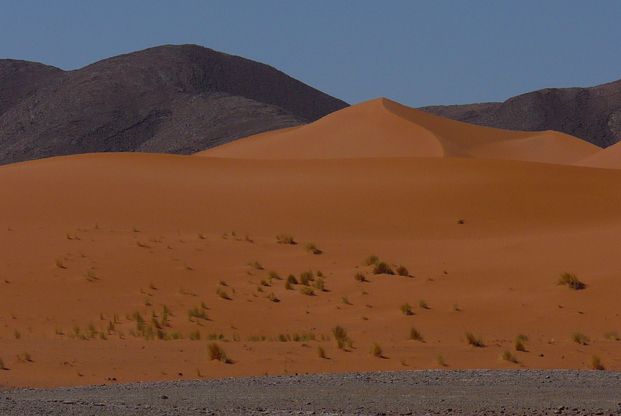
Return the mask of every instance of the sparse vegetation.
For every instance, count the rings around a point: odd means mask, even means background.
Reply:
[[[282,244],[286,244],[293,245],[297,244],[293,236],[289,234],[287,234],[281,233],[276,236],[277,243]]]
[[[307,271],[300,274],[300,283],[303,285],[308,286],[311,284],[309,283],[315,280],[315,279],[314,275],[312,271]]]
[[[264,270],[264,268],[262,265],[262,264],[255,260],[256,261],[249,262],[248,265],[253,268],[257,270]]]
[[[322,250],[317,247],[314,243],[310,242],[305,244],[305,250],[310,253],[316,255],[318,255],[322,254]]]
[[[323,278],[319,277],[318,277],[313,284],[313,287],[318,290],[321,291],[325,291],[325,282]]]
[[[604,337],[605,339],[615,341],[621,341],[621,337],[619,336],[618,332],[615,331],[605,332]]]
[[[355,280],[359,282],[368,282],[366,276],[362,273],[359,272],[354,275],[354,280]]]
[[[346,305],[352,305],[352,304],[346,296],[342,296],[344,297],[341,297],[341,302]]]
[[[282,279],[277,272],[273,271],[270,271],[269,274],[269,279],[272,280],[282,280]]]
[[[191,322],[192,318],[205,320],[209,320],[208,316],[206,312],[203,308],[194,307],[188,311],[188,317]]]
[[[404,303],[406,304],[401,305],[400,309],[403,314],[407,316],[413,315],[415,313],[413,313],[411,305],[408,303]]]
[[[364,260],[363,264],[367,266],[377,265],[376,264],[380,261],[377,255],[370,255]]]
[[[0,358],[0,370],[8,370],[8,368],[6,367],[2,358]]]
[[[566,272],[561,274],[558,281],[558,285],[564,285],[571,289],[576,290],[581,290],[586,288],[586,285],[581,281],[578,278],[575,274]]]
[[[392,269],[386,262],[381,261],[377,263],[376,263],[373,269],[373,274],[381,274],[394,275],[394,271]]]
[[[599,356],[595,355],[594,354],[591,358],[591,368],[594,370],[605,370],[605,368],[602,361]]]
[[[352,342],[348,335],[346,330],[341,326],[337,326],[333,328],[332,333],[337,343],[337,348],[344,350],[352,346]]]
[[[216,292],[219,297],[226,300],[231,300],[231,298],[224,288],[218,287]]]
[[[572,336],[572,340],[576,343],[580,344],[581,345],[588,345],[590,342],[590,338],[584,334],[579,332],[575,332]]]
[[[383,358],[383,351],[381,347],[378,343],[374,343],[371,349],[371,354],[375,357],[379,358]]]
[[[62,258],[58,258],[55,260],[55,264],[57,268],[63,269],[67,269],[67,267]]]
[[[507,361],[513,363],[518,363],[518,361],[516,357],[508,350],[505,350],[502,355],[502,360]]]
[[[291,285],[297,285],[298,283],[298,281],[294,275],[290,274],[287,277],[287,283],[289,283]]]
[[[308,286],[304,286],[300,288],[300,293],[307,296],[314,296],[314,292],[312,288]]]
[[[272,292],[265,297],[270,300],[272,302],[276,303],[280,302],[280,299]]]
[[[404,266],[403,265],[399,265],[396,269],[396,273],[400,276],[410,276],[408,269]]]
[[[528,341],[528,337],[527,336],[522,334],[518,334],[515,339],[514,343],[514,347],[516,351],[525,352],[527,351],[525,346],[524,343]]]
[[[233,362],[227,356],[223,348],[219,344],[215,343],[209,343],[208,346],[208,351],[209,359],[213,361],[214,360],[220,361],[229,364]]]
[[[475,335],[469,332],[466,332],[465,337],[468,344],[471,345],[475,347],[481,348],[485,346],[485,345],[481,337]]]
[[[436,362],[442,367],[446,367],[447,365],[447,364],[443,356],[441,355],[437,355],[436,358]]]
[[[319,357],[319,358],[326,359],[328,358],[326,354],[325,350],[322,346],[318,346],[317,349],[317,353]]]
[[[197,330],[195,331],[190,332],[189,337],[189,339],[193,341],[197,341],[201,339],[201,335],[200,331]]]
[[[421,309],[426,309],[426,310],[430,309],[429,305],[423,300],[419,300],[418,304]]]
[[[424,342],[424,339],[421,333],[414,327],[413,326],[410,330],[410,339],[413,340],[417,341]]]

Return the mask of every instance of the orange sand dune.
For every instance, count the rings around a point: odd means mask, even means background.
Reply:
[[[553,131],[533,132],[510,131],[472,125],[439,117],[416,109],[406,107],[388,99],[381,98],[340,110],[306,126],[256,135],[196,154],[202,156],[253,159],[322,159],[376,157],[457,157],[522,160],[564,164],[573,163],[597,152],[601,148],[563,133]]]
[[[417,152],[440,155],[449,152],[437,132],[423,136],[424,129],[387,110],[377,121],[395,117],[403,131],[418,131],[424,139],[416,146],[402,137],[383,136],[381,147],[362,134],[363,147],[341,148],[339,155],[356,159],[331,159],[325,150],[307,146],[317,160],[260,160],[140,154],[99,154],[54,158],[0,167],[0,358],[5,369],[0,371],[0,386],[49,386],[264,374],[431,368],[591,368],[594,355],[609,369],[621,370],[621,324],[618,305],[621,271],[618,249],[621,238],[621,171],[516,161],[402,157]],[[362,262],[373,253],[393,267],[406,265],[409,276],[376,274]],[[260,137],[225,146],[216,153],[230,150],[242,158],[244,143],[260,156],[270,147]],[[556,284],[561,272],[574,272],[588,287],[577,291]],[[208,343],[217,342],[232,360],[231,365],[209,359]],[[331,331],[337,324],[346,329],[353,345],[340,350]],[[377,149],[396,149],[403,143],[401,157],[359,157]],[[299,244],[278,244],[276,234],[290,233]],[[515,351],[514,340],[519,333],[528,336],[524,351]],[[467,344],[466,331],[482,338],[483,348]],[[318,128],[334,119],[328,117],[316,124],[292,130],[289,134]],[[481,151],[482,147],[462,145],[455,139],[450,143],[465,152]],[[305,135],[290,138],[301,142],[280,155],[303,149]],[[304,287],[301,273],[311,270],[315,280]],[[337,153],[336,138],[317,135]],[[312,241],[323,253],[315,254],[305,248]],[[381,359],[370,353],[376,342],[381,348]],[[294,274],[299,284],[285,285],[288,274]],[[409,339],[413,327],[421,333],[422,340]],[[577,332],[589,338],[583,344],[573,341]],[[375,101],[353,112],[385,104]],[[517,362],[500,358],[508,350]],[[367,282],[353,278],[360,272]]]
[[[576,163],[576,165],[602,168],[617,169],[621,169],[621,142],[611,146],[583,159]]]

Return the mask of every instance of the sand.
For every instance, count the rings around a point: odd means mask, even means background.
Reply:
[[[621,143],[618,143],[607,148],[603,149],[592,155],[587,157],[584,159],[577,162],[576,164],[580,166],[586,166],[599,168],[616,169],[621,169]]]
[[[410,122],[386,101],[373,101],[351,111],[366,113],[381,135],[364,134],[372,129],[346,121],[338,123],[334,114],[305,127],[267,134],[216,148],[200,157],[144,154],[89,154],[0,166],[0,357],[8,370],[0,370],[0,386],[59,386],[250,375],[436,368],[592,368],[595,355],[606,369],[621,369],[619,300],[621,266],[617,256],[621,233],[621,171],[564,165],[597,150],[558,133],[504,132],[497,138],[489,128],[478,134],[462,123],[444,125],[438,117],[414,114],[428,124]],[[323,275],[325,290],[314,288],[312,296],[304,295],[300,283],[288,290],[280,278],[310,270]],[[363,261],[373,253],[393,267],[406,265],[410,276],[376,275]],[[562,272],[573,272],[588,286],[578,292],[557,284]],[[353,345],[339,350],[331,330],[338,325],[346,329]],[[208,345],[216,341],[233,363],[209,360]],[[467,344],[466,331],[482,338],[483,348]],[[513,348],[517,334],[527,335],[524,353]],[[277,243],[277,234],[292,234],[297,245]],[[573,341],[575,332],[590,338],[584,346]],[[422,333],[423,341],[409,339],[412,327]],[[314,255],[305,248],[312,241],[323,253]],[[411,143],[410,131],[421,133],[421,142]],[[412,315],[401,313],[405,303],[411,305]],[[365,274],[367,282],[354,280],[357,273]],[[506,350],[517,362],[501,359]],[[371,352],[375,343],[382,348],[375,357]]]

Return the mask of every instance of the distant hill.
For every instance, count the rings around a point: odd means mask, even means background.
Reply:
[[[488,103],[424,107],[423,110],[445,117],[470,123],[506,129],[534,131],[543,130],[554,130],[566,133],[583,139],[601,147],[606,147],[621,141],[621,80],[589,88],[547,88],[513,97],[501,103]]]
[[[209,148],[242,137],[270,130],[304,124],[347,106],[344,102],[310,87],[267,65],[194,45],[167,45],[106,59],[77,70],[67,71],[37,63],[12,60],[0,60],[0,164],[58,155],[92,152],[133,151],[179,153],[186,154]]]

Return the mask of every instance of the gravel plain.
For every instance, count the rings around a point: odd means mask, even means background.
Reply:
[[[499,371],[494,370],[426,371],[332,374],[235,378],[201,381],[187,381],[46,389],[0,389],[0,416],[44,415],[124,415],[394,415],[621,415],[621,373],[600,371],[532,370]]]

